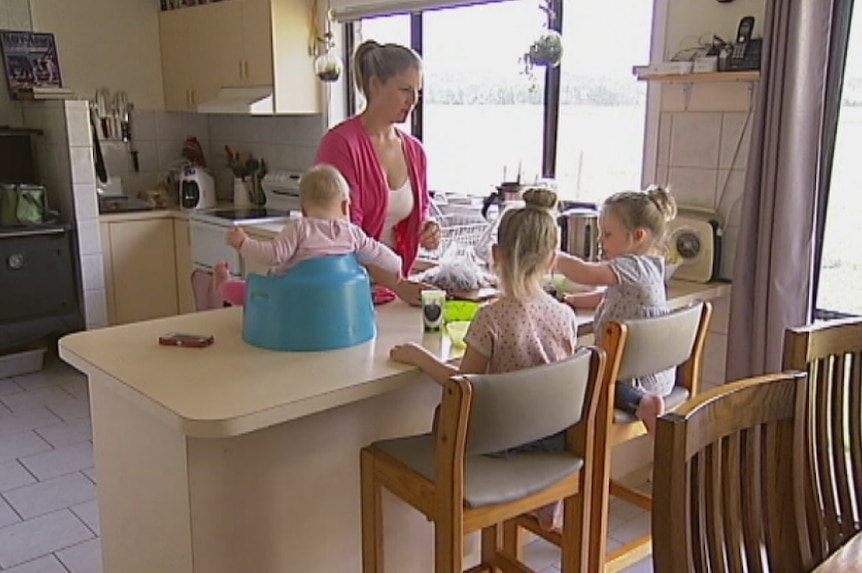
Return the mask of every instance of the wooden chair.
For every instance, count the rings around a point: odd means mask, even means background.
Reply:
[[[658,420],[653,485],[654,503],[652,524],[654,569],[658,573],[745,572],[799,573],[803,571],[800,553],[799,528],[802,518],[802,481],[792,478],[802,472],[803,457],[793,453],[802,438],[808,376],[798,372],[773,375],[731,383],[702,394]]]
[[[607,358],[602,385],[609,390],[603,394],[611,400],[611,408],[602,403],[598,409],[609,413],[610,419],[606,421],[607,431],[597,434],[596,453],[604,453],[605,461],[598,466],[606,471],[597,475],[593,497],[593,527],[601,531],[597,536],[598,552],[602,560],[595,565],[601,570],[619,571],[645,558],[651,552],[651,536],[647,534],[606,555],[608,519],[607,514],[609,493],[648,511],[652,509],[652,499],[650,495],[610,479],[611,455],[614,446],[644,435],[646,430],[643,424],[632,415],[613,408],[613,387],[617,380],[626,380],[654,373],[670,368],[678,368],[677,385],[666,399],[666,410],[672,410],[699,392],[703,352],[712,309],[710,302],[696,302],[661,317],[629,321],[624,323],[612,322],[608,324],[602,342]],[[543,531],[533,517],[524,515],[505,527],[505,546],[516,555],[520,555],[521,542],[515,527],[522,527],[559,546],[560,538],[557,533]]]
[[[803,549],[803,563],[809,569],[820,563],[862,530],[862,318],[824,322],[800,328],[788,329],[785,336],[784,368],[808,372],[810,386],[806,430],[806,493],[807,539]]]
[[[600,402],[607,403],[599,383],[604,363],[604,352],[594,348],[584,348],[565,361],[507,374],[458,376],[449,380],[444,388],[438,433],[375,442],[361,451],[363,573],[383,573],[381,489],[385,487],[435,523],[435,573],[461,573],[463,535],[482,530],[481,564],[470,570],[527,573],[531,570],[500,550],[498,523],[564,498],[563,573],[587,572],[587,555],[594,533],[589,527],[590,491],[598,461],[592,450],[599,420],[608,414],[597,410]],[[566,430],[568,451],[560,453],[518,453],[505,456],[486,456]]]

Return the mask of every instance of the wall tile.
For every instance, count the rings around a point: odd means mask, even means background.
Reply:
[[[165,171],[176,165],[177,162],[182,159],[181,153],[182,149],[182,145],[178,144],[174,141],[167,141],[159,140],[157,144],[158,168]]]
[[[149,110],[136,110],[132,112],[131,121],[132,138],[137,142],[148,141],[155,141],[157,138],[156,123],[156,112]]]
[[[713,313],[710,326],[710,332],[722,334],[727,334],[728,330],[730,305],[730,295],[711,300],[713,307]]]
[[[67,136],[67,141],[70,146],[81,146],[92,147],[92,132],[87,102],[70,100],[65,103],[65,112]]]
[[[716,202],[725,225],[734,226],[740,226],[740,219],[742,200],[745,184],[746,172],[741,170],[719,170],[717,179],[716,198]]]
[[[88,184],[95,183],[95,168],[92,148],[86,147],[74,147],[69,150],[71,165],[71,174],[73,183]]]
[[[96,254],[101,254],[101,241],[99,223],[97,219],[92,220],[80,221],[77,226],[78,235],[79,251],[81,255]]]
[[[672,139],[672,127],[674,115],[673,113],[662,112],[660,115],[657,157],[656,156],[657,165],[670,165],[670,146]]]
[[[184,124],[184,134],[183,139],[190,136],[197,137],[201,144],[209,140],[209,124],[207,115],[194,113],[185,113],[183,118]]]
[[[719,168],[728,169],[745,169],[747,164],[751,129],[751,123],[753,119],[753,113],[732,112],[723,114],[721,145],[719,164]]]
[[[85,255],[81,257],[81,273],[83,286],[83,290],[105,289],[105,283],[103,259],[102,254],[96,254],[92,255]]]
[[[96,186],[93,184],[75,184],[73,187],[73,193],[75,209],[75,218],[80,221],[85,220],[98,218],[98,204]]]
[[[722,115],[717,113],[676,113],[673,117],[671,130],[670,157],[669,166],[676,167],[717,168],[720,146]]]
[[[105,290],[101,289],[84,291],[85,314],[85,318],[88,328],[100,326],[107,324],[108,320],[107,315],[107,307]]]
[[[176,141],[181,142],[185,140],[186,136],[184,121],[184,114],[176,112],[167,112],[155,111],[156,135],[157,139],[164,141]]]
[[[717,169],[702,169],[679,167],[671,167],[668,176],[670,190],[679,204],[713,208],[715,200],[715,188],[717,177]]]
[[[748,84],[744,82],[717,82],[713,83],[691,83],[690,95],[686,98],[686,83],[670,83],[662,86],[662,109],[666,111],[717,112],[747,111],[754,101],[749,91]]]
[[[724,229],[724,233],[722,239],[722,249],[720,278],[730,280],[732,280],[737,244],[740,228],[733,226],[729,226]]]
[[[159,160],[157,142],[149,140],[135,142],[138,155],[139,168],[142,172],[159,170]]]

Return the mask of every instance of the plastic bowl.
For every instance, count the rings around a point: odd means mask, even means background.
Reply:
[[[462,348],[466,347],[466,343],[464,342],[464,338],[470,325],[470,321],[455,321],[446,323],[446,332],[455,347]]]
[[[451,300],[445,302],[444,309],[444,318],[446,322],[471,321],[481,307],[481,304],[473,301]]]
[[[553,285],[564,294],[571,294],[590,291],[596,288],[576,283],[568,279],[564,275],[557,273],[544,275],[544,281]]]

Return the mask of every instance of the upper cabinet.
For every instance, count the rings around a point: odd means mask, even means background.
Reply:
[[[164,89],[165,109],[173,111],[194,111],[201,103],[215,98],[222,87],[272,86],[276,113],[317,113],[321,109],[319,84],[313,69],[313,57],[309,52],[311,4],[305,0],[226,0],[193,7],[161,12],[159,16],[161,56]]]

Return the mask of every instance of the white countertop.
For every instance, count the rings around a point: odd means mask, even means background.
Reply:
[[[61,358],[85,373],[103,372],[119,382],[114,389],[189,437],[222,437],[239,435],[380,394],[421,380],[418,369],[389,361],[388,354],[392,345],[409,341],[418,342],[445,360],[455,357],[447,336],[438,333],[424,334],[419,310],[396,301],[376,308],[378,334],[374,340],[358,346],[334,351],[299,353],[270,351],[248,345],[241,339],[242,309],[238,307],[191,314],[77,333],[64,337],[59,344]],[[695,299],[717,298],[729,293],[730,284],[703,285],[673,280],[668,290],[671,306],[680,307]],[[172,332],[213,335],[216,343],[204,349],[160,346],[157,337]],[[579,318],[588,332],[593,317],[579,312]]]

